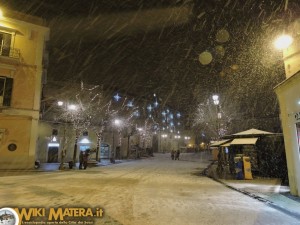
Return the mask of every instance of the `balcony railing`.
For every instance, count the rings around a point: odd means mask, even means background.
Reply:
[[[0,51],[0,56],[5,56],[10,58],[17,59],[17,60],[20,59],[20,49],[9,48],[5,49],[3,47]]]

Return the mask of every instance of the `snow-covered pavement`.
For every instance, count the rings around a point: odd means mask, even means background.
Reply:
[[[47,172],[16,176],[7,176],[1,177],[0,188],[0,197],[1,207],[100,207],[105,209],[105,218],[95,220],[95,224],[161,225],[190,225],[194,224],[201,225],[233,225],[262,224],[283,225],[300,224],[300,221],[266,205],[261,202],[226,187],[220,183],[204,176],[199,176],[200,172],[210,163],[207,154],[181,154],[181,158],[178,162],[171,159],[169,154],[156,154],[155,157],[103,167],[96,167],[85,170],[61,171]]]

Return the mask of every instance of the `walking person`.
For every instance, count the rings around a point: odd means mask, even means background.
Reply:
[[[82,151],[80,151],[79,158],[79,169],[82,169],[84,160],[84,152]]]
[[[175,160],[179,160],[180,152],[180,150],[177,150],[175,154]]]
[[[175,155],[175,151],[173,150],[171,150],[171,159],[174,160]]]
[[[83,168],[86,169],[88,164],[88,159],[90,150],[88,149],[84,152],[83,159]]]

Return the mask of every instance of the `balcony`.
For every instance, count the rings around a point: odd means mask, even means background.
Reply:
[[[20,49],[8,48],[3,48],[1,49],[0,50],[0,56],[8,57],[12,59],[19,60],[20,58]]]

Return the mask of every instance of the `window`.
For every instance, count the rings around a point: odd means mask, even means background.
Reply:
[[[10,52],[11,46],[12,35],[8,33],[6,33],[0,32],[0,55],[3,56],[10,56]]]
[[[11,102],[12,90],[13,84],[13,80],[12,78],[4,77],[0,77],[0,106],[10,106]]]

